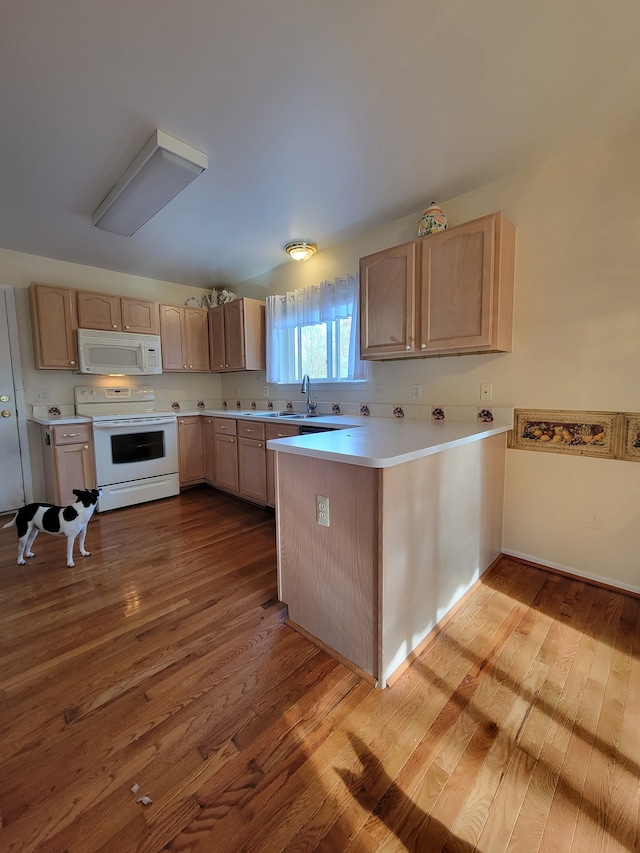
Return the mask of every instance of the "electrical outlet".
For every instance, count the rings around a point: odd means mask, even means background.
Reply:
[[[482,383],[480,391],[480,400],[484,402],[488,402],[492,400],[492,383]]]
[[[602,515],[600,510],[595,508],[591,508],[587,511],[587,515],[586,526],[589,528],[601,530],[603,528],[603,524]]]
[[[420,401],[422,397],[422,388],[421,384],[412,384],[412,399],[415,401]]]
[[[319,525],[328,527],[330,526],[329,507],[329,500],[326,496],[316,495],[316,518]]]
[[[268,385],[264,385],[263,390],[263,396],[265,397],[269,397],[269,387]]]
[[[385,397],[385,384],[377,384],[374,386],[375,400],[383,400]]]
[[[38,404],[39,403],[49,403],[49,394],[48,390],[44,389],[34,390],[34,403]]]

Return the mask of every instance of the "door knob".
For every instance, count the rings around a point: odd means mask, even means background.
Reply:
[[[0,396],[0,402],[4,402],[3,403],[9,402],[9,396],[4,394]]]
[[[0,414],[3,416],[1,417],[7,418],[11,417],[11,413],[12,414],[10,410],[4,409]]]

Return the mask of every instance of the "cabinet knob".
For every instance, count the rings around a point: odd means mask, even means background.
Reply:
[[[89,445],[84,445],[84,449],[87,450],[89,449]]]
[[[193,365],[191,363],[189,366],[189,369],[193,369]]]
[[[411,347],[410,345],[406,345],[405,348],[406,351],[408,351],[412,348]]]
[[[11,411],[6,409],[1,411],[3,412],[0,413],[1,414],[3,418],[7,418],[11,417]]]
[[[233,438],[231,438],[230,443],[234,443],[235,439]]]
[[[424,344],[421,344],[421,349],[426,349],[426,344],[422,343]]]
[[[260,448],[264,447],[263,446],[263,445],[260,441],[258,444],[259,449]]]
[[[73,360],[72,359],[69,363],[72,365],[74,365],[77,363]]]
[[[117,327],[118,329],[117,324],[112,324],[112,328],[115,329],[117,329]]]
[[[188,367],[185,363],[183,366],[184,369],[188,369]]]
[[[125,325],[125,329],[130,329],[130,326],[129,325]]]
[[[229,365],[227,364],[225,364],[225,368],[228,368]]]

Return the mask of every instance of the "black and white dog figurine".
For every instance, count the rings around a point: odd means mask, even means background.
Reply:
[[[3,529],[16,525],[18,535],[18,565],[24,565],[26,558],[36,556],[30,549],[39,531],[67,537],[67,567],[74,567],[73,548],[76,537],[78,537],[81,556],[89,556],[90,552],[86,551],[84,547],[87,526],[101,493],[100,489],[80,490],[74,489],[73,492],[77,499],[73,504],[63,507],[45,503],[31,503],[19,509],[13,519],[2,527]]]

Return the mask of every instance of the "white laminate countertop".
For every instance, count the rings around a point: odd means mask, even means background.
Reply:
[[[58,416],[40,417],[32,416],[29,421],[42,425],[50,426],[58,424],[75,424],[90,423],[91,419],[87,417],[77,416]]]
[[[512,424],[496,424],[415,420],[362,417],[363,424],[333,431],[268,441],[267,448],[278,452],[295,454],[367,467],[380,468],[390,467],[498,434],[508,432]]]

